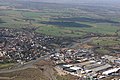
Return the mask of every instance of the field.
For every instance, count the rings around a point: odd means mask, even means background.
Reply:
[[[113,26],[109,23],[102,23],[80,22],[80,25],[79,22],[75,23],[76,22],[55,22],[57,21],[47,22],[51,20],[50,19],[45,17],[41,17],[41,13],[35,12],[29,12],[26,16],[26,12],[16,11],[0,11],[0,13],[7,13],[5,14],[9,16],[0,16],[1,21],[2,20],[0,24],[1,24],[0,27],[4,27],[15,28],[27,27],[32,26],[31,25],[33,26],[38,27],[40,28],[36,31],[38,32],[49,35],[60,36],[65,36],[78,37],[82,36],[86,34],[86,32],[92,32],[96,33],[109,34],[115,34],[116,30],[117,30],[120,28],[116,26]],[[33,19],[35,20],[30,22],[33,24],[30,25],[29,21],[29,19]],[[26,20],[25,22],[25,19],[28,19],[28,21]],[[22,12],[22,16],[21,14]],[[3,22],[5,23],[2,23]]]
[[[8,68],[14,65],[14,63],[3,63],[5,64],[0,63],[0,69],[7,68]]]
[[[64,36],[73,37],[79,37],[84,36],[89,33],[98,33],[104,34],[115,35],[117,30],[120,30],[120,19],[117,14],[113,14],[110,16],[106,11],[106,14],[102,13],[100,15],[100,11],[102,7],[95,7],[99,10],[98,11],[94,10],[94,8],[90,5],[91,9],[87,6],[77,6],[77,7],[81,7],[81,9],[77,8],[76,7],[76,5],[74,6],[58,4],[42,3],[30,3],[29,2],[29,6],[27,5],[28,3],[18,2],[17,1],[14,3],[9,2],[1,4],[2,8],[7,6],[11,9],[1,9],[0,12],[0,27],[18,28],[27,27],[35,27],[39,28],[35,31],[41,33],[48,35],[59,36],[61,36],[66,37]],[[109,11],[111,11],[112,10],[108,7],[104,8]],[[23,6],[18,6],[15,4],[19,4]],[[116,15],[117,16],[112,16],[112,15]],[[10,6],[11,4],[13,7]],[[90,12],[93,11],[93,13]],[[56,5],[56,9],[55,7]]]
[[[119,45],[120,44],[120,40],[116,37],[109,38],[105,37],[100,37],[102,38],[94,38],[90,43],[94,45],[105,46],[112,46]]]
[[[117,37],[93,37],[95,38],[91,38],[93,39],[87,44],[97,47],[94,49],[96,54],[97,53],[100,55],[108,55],[106,54],[111,55],[115,55],[112,53],[116,53],[114,52],[120,49],[120,39]]]

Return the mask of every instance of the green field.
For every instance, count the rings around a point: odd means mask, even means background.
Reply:
[[[14,63],[0,63],[0,69],[8,68],[14,65]]]
[[[115,37],[116,38],[106,38],[102,37],[100,38],[94,38],[90,43],[90,44],[98,46],[112,46],[119,45],[120,44],[120,40],[119,39]]]
[[[102,24],[98,23],[82,22],[80,23],[85,24],[93,27],[75,27],[74,25],[79,26],[78,24],[73,24],[73,26],[71,24],[73,23],[69,24],[69,23],[64,25],[63,27],[61,24],[60,22],[60,26],[62,26],[62,27],[59,27],[59,24],[55,25],[50,24],[52,25],[51,26],[48,24],[43,24],[38,22],[41,21],[49,21],[51,20],[47,17],[41,16],[41,13],[35,12],[29,12],[13,11],[0,11],[1,14],[6,13],[4,14],[9,16],[0,16],[0,20],[1,19],[7,23],[2,23],[1,22],[0,27],[9,27],[14,28],[29,27],[26,25],[29,25],[29,21],[24,21],[24,19],[22,18],[29,19],[35,19],[35,21],[32,21],[32,25],[36,27],[38,27],[40,28],[36,31],[44,34],[46,34],[58,36],[64,36],[79,37],[83,35],[84,35],[86,34],[80,31],[91,32],[97,33],[110,34],[115,34],[115,31],[119,29],[120,29],[120,27],[116,26],[111,26],[111,24],[105,23],[100,23]],[[68,25],[71,27],[66,26]],[[76,31],[77,30],[79,31]]]
[[[49,35],[57,36],[61,36],[66,37],[64,36],[75,37],[79,37],[84,36],[89,33],[93,32],[94,33],[98,33],[114,35],[116,31],[120,29],[120,27],[119,26],[111,25],[114,24],[109,22],[111,21],[102,22],[105,20],[101,21],[98,19],[97,18],[98,22],[94,22],[96,21],[91,17],[87,15],[83,17],[86,18],[84,19],[90,19],[88,20],[87,21],[83,19],[83,21],[80,21],[78,17],[78,21],[74,21],[74,19],[75,18],[70,18],[71,22],[67,21],[67,22],[63,20],[55,20],[55,18],[53,21],[53,18],[66,16],[72,17],[74,17],[70,15],[75,12],[66,11],[62,11],[60,14],[60,11],[56,11],[52,10],[54,11],[47,9],[49,10],[43,10],[43,12],[28,11],[16,10],[1,10],[0,13],[0,18],[4,23],[1,22],[0,25],[0,27],[18,28],[27,27],[33,26],[34,27],[40,27],[35,31],[37,32]],[[89,20],[93,20],[94,21],[89,21]],[[82,15],[80,16],[82,17],[84,16]],[[116,19],[116,20],[120,20],[118,19],[120,18]],[[115,21],[115,19],[112,20]],[[44,23],[44,24],[42,23],[43,21]],[[67,15],[65,14],[68,13]],[[86,27],[89,26],[91,27]],[[73,21],[71,20],[73,19]],[[57,21],[57,23],[55,22]],[[69,21],[69,18],[68,19]],[[81,27],[82,26],[84,27]]]

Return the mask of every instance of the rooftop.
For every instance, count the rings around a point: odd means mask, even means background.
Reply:
[[[106,64],[104,65],[96,68],[90,69],[95,72],[96,72],[107,69],[113,66],[110,66],[112,65]]]
[[[80,70],[82,68],[75,66],[74,67],[70,67],[70,69],[75,70]]]
[[[111,73],[116,72],[119,70],[120,70],[120,66],[119,68],[116,68],[108,70],[102,73],[103,74],[107,75]]]

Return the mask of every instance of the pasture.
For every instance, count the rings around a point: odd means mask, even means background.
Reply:
[[[63,15],[64,17],[66,12],[65,11],[61,13],[59,12],[51,12],[49,15],[49,12],[40,12],[30,11],[14,10],[1,10],[0,13],[0,27],[18,28],[27,27],[34,26],[32,27],[37,27],[39,28],[35,31],[37,32],[48,35],[58,36],[79,37],[84,36],[88,33],[92,33],[91,32],[95,33],[99,33],[106,34],[115,35],[115,32],[120,29],[120,27],[118,26],[113,25],[111,24],[116,24],[120,23],[114,20],[113,21],[111,20],[95,19],[91,18],[87,16],[85,17],[86,16],[79,18],[54,18],[57,16],[62,17]]]

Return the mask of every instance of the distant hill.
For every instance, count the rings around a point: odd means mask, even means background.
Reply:
[[[120,1],[118,0],[74,0],[76,1],[72,0],[21,0],[24,1],[29,1],[40,2],[44,2],[57,3],[79,3],[77,4],[82,3],[103,3],[116,4],[120,3]],[[20,0],[16,0],[18,1]]]
[[[79,3],[77,4],[82,3],[106,3],[115,4],[119,4],[120,2],[120,0],[74,0],[76,1],[72,0],[0,0],[1,1],[27,1],[40,2],[44,2],[57,3]]]

